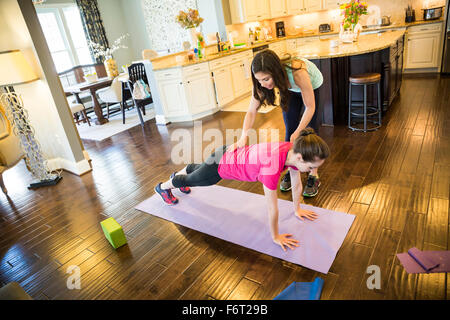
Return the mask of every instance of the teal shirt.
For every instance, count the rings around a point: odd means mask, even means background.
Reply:
[[[317,89],[321,86],[323,82],[323,78],[322,74],[315,64],[308,60],[303,58],[298,58],[303,61],[304,61],[306,65],[307,71],[309,75],[313,90]],[[300,88],[296,85],[293,76],[292,70],[289,68],[285,68],[288,76],[289,81],[291,85],[290,91],[299,92],[301,92]]]

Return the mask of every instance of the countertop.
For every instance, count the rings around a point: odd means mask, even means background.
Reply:
[[[362,54],[379,51],[389,47],[396,43],[397,40],[405,34],[405,30],[382,30],[378,33],[368,34],[360,34],[358,41],[351,43],[343,43],[339,42],[339,45],[335,47],[331,47],[331,40],[338,40],[338,37],[322,40],[314,40],[297,49],[293,54],[308,59],[321,59],[332,58]]]
[[[154,71],[193,65],[210,61],[231,55],[265,45],[285,40],[320,36],[319,38],[308,42],[308,46],[301,47],[295,53],[309,59],[319,59],[330,58],[368,53],[384,49],[390,46],[406,32],[403,30],[390,30],[388,29],[406,28],[412,26],[425,24],[438,23],[444,21],[443,18],[435,20],[425,21],[422,20],[410,23],[394,23],[388,26],[378,26],[370,28],[363,28],[362,33],[359,37],[358,41],[351,44],[346,44],[340,43],[336,48],[331,48],[330,41],[338,39],[338,31],[334,31],[326,33],[319,33],[318,31],[309,34],[289,35],[285,37],[273,39],[256,43],[251,46],[247,46],[243,48],[234,49],[230,52],[210,54],[201,59],[190,61],[176,61],[176,57],[186,55],[185,52],[175,54],[156,58],[151,60]],[[381,33],[363,34],[371,31],[382,31]],[[328,39],[319,39],[325,35]]]

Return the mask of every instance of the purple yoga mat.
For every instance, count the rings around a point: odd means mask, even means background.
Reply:
[[[407,273],[437,273],[450,272],[450,251],[421,251],[416,248],[412,248],[406,253],[396,254],[401,263],[404,267]]]
[[[172,191],[179,200],[179,203],[173,206],[166,205],[157,193],[135,207],[137,209],[187,227],[236,244],[315,270],[326,274],[329,270],[339,249],[343,242],[355,218],[354,215],[333,211],[302,204],[302,208],[311,210],[317,213],[319,217],[313,221],[306,220],[302,221],[294,215],[293,205],[292,201],[278,200],[279,214],[279,233],[293,233],[293,238],[299,240],[299,247],[284,252],[281,247],[273,242],[271,238],[265,196],[215,185],[214,186],[193,188],[191,193],[187,195],[177,190]]]

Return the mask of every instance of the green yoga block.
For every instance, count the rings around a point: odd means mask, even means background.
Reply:
[[[127,240],[124,233],[122,228],[114,218],[110,217],[100,223],[106,237],[113,247],[116,249],[127,243]]]

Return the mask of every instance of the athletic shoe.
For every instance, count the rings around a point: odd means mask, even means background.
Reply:
[[[287,172],[282,179],[281,183],[280,184],[280,190],[285,192],[291,190],[291,183],[290,176],[289,172]]]
[[[187,194],[189,194],[191,191],[192,190],[188,187],[180,187],[179,190],[184,193]],[[175,172],[171,174],[170,179],[173,179],[175,177],[176,173],[177,172]]]
[[[161,188],[161,183],[159,183],[154,189],[162,198],[165,203],[169,205],[173,205],[177,203],[178,203],[178,199],[175,197],[173,195],[170,189],[168,189],[166,190]]]
[[[319,185],[320,187],[320,182],[319,178],[313,175],[309,175],[304,189],[303,196],[308,197],[314,197],[316,194],[317,196]]]

